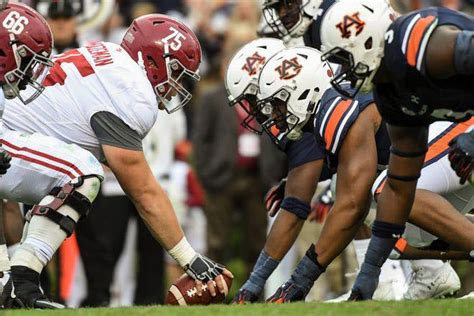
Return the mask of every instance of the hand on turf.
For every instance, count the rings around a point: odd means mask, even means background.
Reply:
[[[474,130],[468,133],[464,133],[451,140],[449,144],[450,146],[449,158],[452,168],[460,178],[460,183],[463,184],[472,177],[472,170],[474,166],[473,158],[474,154]]]
[[[278,184],[272,187],[267,193],[264,200],[267,212],[270,217],[274,217],[279,210],[280,208],[281,203],[284,198],[286,182],[286,178],[281,180]]]

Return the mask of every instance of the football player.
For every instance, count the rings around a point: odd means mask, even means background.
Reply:
[[[46,26],[43,19],[23,6],[9,5],[0,16],[4,49],[13,50],[15,58],[10,57],[9,62],[22,67],[35,65],[31,70],[19,69],[7,74],[5,82],[12,94],[17,92],[23,83],[25,72],[35,75],[40,62],[46,59],[50,69],[27,81],[35,85],[26,88],[26,93],[35,97],[7,100],[4,115],[4,131],[0,141],[13,157],[11,167],[0,183],[0,195],[5,198],[37,204],[28,215],[22,242],[11,259],[11,278],[4,290],[2,298],[4,307],[59,308],[63,306],[48,301],[39,288],[39,274],[65,238],[72,233],[78,220],[86,216],[99,189],[103,171],[98,160],[108,165],[159,242],[196,282],[199,292],[206,281],[212,295],[216,294],[215,280],[219,291],[224,292],[222,273],[231,274],[221,266],[195,252],[184,236],[178,224],[170,201],[152,174],[143,154],[141,141],[153,125],[160,109],[171,113],[185,105],[192,96],[182,85],[184,78],[199,80],[197,72],[201,59],[200,45],[193,32],[182,23],[164,15],[152,14],[136,19],[127,31],[121,45],[100,42],[74,50],[56,57],[53,65],[48,59],[52,41],[50,32],[44,34],[38,24]],[[49,43],[48,50],[34,55],[29,45],[40,44],[43,39]]]
[[[392,144],[386,184],[380,194],[376,220],[372,228],[373,233],[367,254],[353,288],[351,299],[371,299],[377,284],[380,267],[387,258],[398,238],[405,231],[405,224],[413,204],[418,181],[428,153],[428,125],[436,121],[443,120],[461,122],[468,121],[474,112],[472,101],[473,94],[474,50],[472,39],[474,35],[474,18],[445,8],[425,8],[398,17],[387,0],[355,0],[348,2],[336,2],[325,13],[321,21],[320,36],[326,59],[341,64],[343,70],[332,82],[333,86],[342,93],[353,95],[360,91],[373,91],[378,109],[388,125],[388,130]],[[472,164],[459,164],[457,170],[463,182],[472,175]],[[349,80],[353,89],[349,92],[342,84]],[[474,248],[471,240],[466,240],[464,247]]]
[[[248,44],[236,54],[229,65],[226,79],[226,83],[230,96],[231,104],[236,104],[243,107],[249,114],[248,118],[243,122],[245,126],[253,126],[254,131],[261,132],[261,128],[255,129],[259,122],[274,140],[285,151],[285,146],[298,149],[289,154],[290,168],[288,182],[295,182],[285,192],[286,197],[279,213],[277,219],[270,232],[265,247],[260,256],[249,279],[233,300],[237,303],[251,302],[256,300],[266,280],[294,241],[309,211],[309,202],[314,192],[324,158],[326,149],[319,144],[315,144],[310,124],[303,124],[309,120],[309,110],[303,107],[305,92],[315,89],[310,87],[311,79],[299,77],[306,85],[297,84],[290,73],[292,69],[296,72],[302,68],[303,62],[295,64],[293,58],[281,65],[273,65],[275,71],[283,71],[284,67],[288,73],[285,77],[290,79],[292,90],[299,86],[302,98],[298,108],[299,118],[289,117],[294,122],[298,120],[301,124],[285,130],[280,134],[274,132],[278,130],[272,120],[267,121],[266,117],[262,117],[252,105],[255,101],[255,93],[259,90],[255,86],[255,76],[262,66],[255,62],[269,59],[262,48],[269,48],[273,40],[261,39]],[[377,134],[376,141],[380,151],[380,164],[386,164],[389,142],[383,125],[379,122],[380,130]],[[287,296],[287,300],[298,300],[303,298],[312,286],[307,285],[305,289]],[[312,272],[307,274],[310,280],[317,278],[318,272],[311,260],[304,260]],[[359,100],[363,110],[370,104],[374,107],[372,98],[366,95],[365,99]],[[361,111],[359,109],[346,124],[347,129],[351,126],[352,120],[358,117]],[[291,168],[291,161],[307,161],[296,168]],[[313,57],[310,61],[304,60],[304,65],[318,64],[317,58]],[[342,143],[345,134],[341,132],[333,135],[338,134]],[[339,204],[339,210],[345,206],[342,199]],[[345,220],[338,219],[334,221],[343,225]],[[338,161],[338,156],[332,158],[333,164]],[[308,55],[308,52],[301,52],[301,56]],[[456,218],[465,224],[464,218]],[[332,223],[334,227],[338,230],[338,224]],[[290,228],[286,223],[295,223]],[[310,53],[315,54],[315,50],[309,50]],[[333,89],[332,95],[338,95]],[[354,215],[348,218],[351,223],[351,217],[358,217]],[[328,74],[323,72],[329,81]],[[436,217],[438,225],[440,217]],[[346,183],[356,183],[352,180]],[[297,141],[288,141],[289,138]],[[373,181],[368,183],[369,188]],[[272,70],[272,65],[267,67]],[[317,89],[323,89],[323,85]],[[355,209],[353,213],[359,213]],[[314,252],[311,246],[310,251]]]
[[[264,18],[275,34],[290,42],[288,38],[298,38],[304,32],[304,42],[307,46],[319,48],[321,44],[319,34],[320,22],[319,18],[335,0],[310,1],[279,0],[281,1],[264,1]],[[300,230],[304,220],[285,210],[278,214],[277,220],[270,231],[265,248],[261,255],[263,259],[257,261],[253,271],[261,277],[257,278],[251,276],[249,280],[242,288],[238,301],[243,302],[245,297],[257,297],[254,292],[262,287],[268,276],[282,257],[293,243]],[[268,196],[267,207],[270,213],[274,215],[280,207],[280,202],[284,198],[286,181],[282,181]],[[363,228],[354,243],[358,259],[362,259],[369,243]],[[234,60],[238,66],[228,72],[228,81],[234,79],[241,86],[246,84],[244,80],[240,80],[240,66],[246,63],[245,59],[237,61],[238,55]],[[314,183],[314,175],[309,172],[301,172],[292,180],[298,183]],[[426,271],[434,271],[433,275],[439,274],[440,262],[423,262],[426,277]],[[441,271],[453,275],[452,280],[458,279],[451,267],[447,263]],[[387,267],[387,285],[393,280],[392,273]],[[412,294],[417,291],[413,286],[407,294],[412,297],[420,296]],[[305,198],[299,193],[298,198],[303,201],[311,199],[311,195]],[[256,60],[250,56],[256,49],[247,56],[249,62]],[[231,91],[236,96],[244,92],[237,90]],[[424,278],[427,284],[436,280]],[[309,144],[305,143],[305,148],[312,148]],[[416,264],[418,269],[422,262],[418,261]],[[269,255],[271,260],[262,260]],[[432,293],[435,297],[438,292],[434,291]],[[267,271],[263,275],[259,270]],[[291,191],[290,196],[297,194]],[[311,189],[310,184],[304,186]],[[395,261],[391,265],[399,265]],[[307,22],[312,17],[312,23]],[[248,294],[251,289],[254,294]],[[423,295],[428,294],[425,290]],[[431,296],[423,296],[427,298]]]
[[[290,280],[279,289],[269,300],[275,302],[284,302],[304,298],[317,277],[324,272],[325,268],[346,246],[352,239],[364,219],[370,203],[370,191],[376,175],[378,165],[387,164],[390,144],[388,136],[371,94],[361,94],[352,100],[340,95],[333,89],[322,89],[321,80],[333,80],[327,73],[329,66],[323,67],[316,62],[320,52],[307,48],[295,48],[279,52],[264,66],[259,77],[258,105],[262,112],[271,117],[262,125],[269,135],[275,129],[289,133],[302,128],[316,110],[314,133],[322,151],[327,153],[330,167],[338,173],[335,204],[326,221],[320,237],[315,246],[311,246],[306,255],[297,267]],[[430,151],[423,169],[423,181],[419,186],[428,190],[419,190],[411,221],[421,227],[467,251],[474,240],[474,234],[461,232],[458,225],[472,229],[472,224],[457,212],[451,204],[445,201],[437,193],[452,193],[459,210],[465,213],[473,206],[467,202],[473,198],[471,186],[467,186],[468,192],[463,191],[465,187],[458,183],[457,178],[449,166],[446,153],[449,140],[468,129],[469,124],[445,124],[434,125],[430,137]],[[449,228],[463,235],[462,239],[445,234],[445,215],[458,223]],[[444,215],[421,218],[417,215],[424,210],[430,210],[434,213]],[[415,240],[408,240],[418,244],[428,242],[424,237],[420,242]],[[444,170],[443,177],[439,179],[439,170]]]
[[[2,22],[0,29],[0,35],[3,39],[0,45],[0,50],[2,53],[0,57],[0,84],[2,88],[0,91],[0,119],[3,114],[5,105],[5,97],[10,99],[20,96],[21,91],[25,89],[27,85],[35,85],[36,76],[35,73],[35,68],[47,67],[50,63],[48,58],[52,49],[52,35],[47,25],[41,17],[33,10],[25,6],[13,4],[9,5],[7,1],[0,1],[0,19]],[[10,278],[10,263],[7,250],[4,229],[4,219],[3,202],[0,206],[0,295],[4,287]],[[0,145],[0,174],[4,175],[11,166],[11,155]],[[1,135],[8,133],[1,125],[0,130]],[[19,19],[20,14],[21,16],[29,15],[29,19]],[[29,29],[31,29],[31,33],[25,36]],[[7,181],[4,176],[1,181]],[[2,304],[0,298],[0,309]],[[26,27],[28,30],[24,31]]]

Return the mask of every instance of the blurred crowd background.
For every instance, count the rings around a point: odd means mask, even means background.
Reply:
[[[183,111],[170,115],[163,112],[145,142],[146,154],[155,175],[170,196],[187,237],[197,250],[228,266],[235,276],[232,295],[246,279],[264,243],[267,228],[272,222],[267,216],[263,203],[264,192],[286,175],[285,157],[275,149],[267,137],[259,137],[242,128],[238,123],[244,113],[238,111],[239,107],[227,108],[227,97],[223,82],[227,63],[237,49],[257,36],[257,30],[261,29],[261,0],[157,0],[151,1],[115,0],[72,0],[42,1],[20,1],[34,7],[47,18],[55,37],[56,53],[62,53],[92,41],[107,41],[119,43],[127,27],[134,18],[151,13],[167,14],[182,20],[195,31],[202,45],[204,58],[200,73],[202,80],[193,87],[193,100]],[[56,300],[64,301],[70,306],[108,306],[162,303],[168,286],[183,273],[156,243],[112,175],[108,174],[99,197],[87,221],[81,222],[75,235],[67,240],[44,276],[46,288]],[[316,284],[309,299],[320,300],[332,298],[347,291],[355,275],[353,250],[350,245]],[[289,274],[310,243],[315,242],[321,227],[321,222],[308,222],[296,244],[271,278],[266,291],[268,296],[288,278]],[[474,0],[400,0],[392,2],[395,8],[402,13],[428,5],[442,5],[469,13],[474,12]],[[474,270],[469,263],[454,263],[464,285],[459,295],[474,289]]]

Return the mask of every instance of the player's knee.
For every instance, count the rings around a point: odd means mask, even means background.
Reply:
[[[49,195],[42,200],[39,205],[35,205],[27,216],[28,221],[34,216],[43,216],[55,223],[70,237],[75,228],[77,222],[88,215],[92,204],[99,192],[102,177],[98,175],[85,175],[77,178],[61,187],[58,187],[52,190]]]
[[[91,176],[87,176],[79,178],[74,181],[72,181],[72,185],[77,185],[75,191],[83,195],[91,203],[95,200],[100,190],[102,178],[98,175],[89,175]],[[77,184],[74,184],[74,182],[77,182]]]

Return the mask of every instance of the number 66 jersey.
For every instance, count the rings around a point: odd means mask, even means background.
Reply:
[[[101,112],[105,112],[124,123],[131,129],[136,132],[139,138],[143,139],[152,127],[157,117],[158,106],[155,94],[143,68],[129,56],[127,52],[119,45],[103,42],[98,42],[57,56],[54,60],[54,65],[45,76],[43,83],[45,90],[39,97],[26,106],[17,100],[7,100],[3,118],[5,127],[14,130],[32,133],[36,132],[55,137],[67,143],[74,143],[93,153],[96,158],[102,158],[99,141],[91,125],[91,119],[94,114]]]

